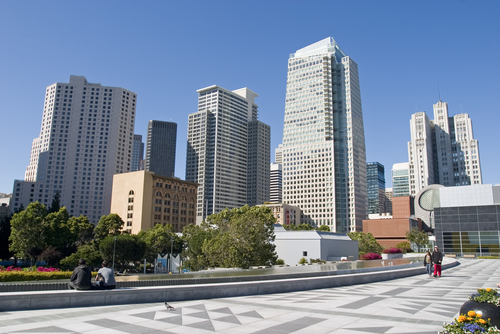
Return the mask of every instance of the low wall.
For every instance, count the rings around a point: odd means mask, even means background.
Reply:
[[[98,306],[141,303],[147,303],[168,301],[169,302],[254,295],[291,292],[335,287],[369,283],[394,279],[426,273],[425,268],[420,265],[416,267],[405,268],[389,267],[383,267],[382,271],[359,272],[361,270],[353,270],[332,276],[309,277],[303,278],[292,278],[245,282],[234,282],[210,284],[198,284],[163,286],[127,288],[122,288],[110,290],[78,291],[74,290],[25,292],[8,292],[0,293],[0,311],[9,311]],[[450,268],[459,264],[455,261],[448,258],[443,265],[443,269]]]

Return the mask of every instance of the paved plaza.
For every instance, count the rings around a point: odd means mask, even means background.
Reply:
[[[422,275],[382,282],[316,290],[289,293],[178,302],[170,303],[175,307],[175,311],[167,311],[164,305],[160,303],[31,311],[0,312],[0,333],[190,333],[229,333],[233,334],[248,333],[268,334],[307,333],[320,334],[324,333],[347,334],[392,333],[434,334],[442,328],[442,324],[453,319],[468,296],[479,288],[494,288],[500,280],[500,260],[461,260],[460,265],[443,271],[443,277],[437,278]]]

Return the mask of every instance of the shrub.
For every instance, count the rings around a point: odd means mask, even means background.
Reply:
[[[321,263],[326,263],[326,262],[325,260],[317,259],[310,259],[310,263],[312,264],[313,263],[318,263],[323,264]]]
[[[303,257],[299,260],[299,264],[306,264],[307,262],[307,260]]]
[[[398,244],[397,243],[396,248],[400,248],[404,254],[413,252],[413,251],[409,242],[402,242]]]
[[[393,247],[394,248],[387,248],[382,251],[382,253],[387,254],[396,254],[403,253],[402,249]]]
[[[277,259],[275,263],[275,265],[284,265],[285,263],[283,259]]]
[[[476,258],[481,259],[500,259],[500,256],[479,256]]]
[[[28,281],[45,280],[68,279],[72,276],[72,271],[61,271],[56,268],[33,267],[22,269],[22,268],[10,266],[6,268],[0,267],[0,282]],[[93,272],[92,275],[94,278],[97,274],[97,272]]]
[[[373,260],[380,259],[382,258],[380,254],[374,253],[367,253],[361,256],[362,261],[363,260]]]

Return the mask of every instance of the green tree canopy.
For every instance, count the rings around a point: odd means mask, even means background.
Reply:
[[[73,268],[77,266],[79,259],[84,259],[87,261],[87,265],[91,267],[100,267],[102,263],[103,259],[100,252],[92,242],[88,244],[84,244],[79,246],[76,252],[68,256],[60,261],[60,264]]]
[[[140,231],[138,235],[145,242],[146,246],[146,251],[145,256],[148,261],[152,262],[156,259],[158,254],[170,253],[170,252],[173,247],[173,253],[180,253],[182,250],[182,241],[180,237],[176,235],[172,226],[173,225],[167,224],[164,226],[161,224],[157,224],[155,227],[146,231]]]
[[[37,201],[29,204],[25,210],[14,214],[11,220],[11,234],[9,238],[11,242],[10,249],[18,257],[28,258],[32,261],[36,261],[36,259],[46,247],[45,234],[46,225],[44,220],[47,215],[47,211],[44,205]]]
[[[406,237],[408,241],[414,244],[419,248],[423,246],[428,246],[429,242],[428,234],[424,232],[419,230],[417,227],[413,227],[410,231],[406,232]]]
[[[292,226],[292,230],[314,230],[314,227],[312,225],[305,223],[301,223],[303,224],[300,224],[296,226]]]
[[[258,266],[274,264],[277,259],[275,251],[274,238],[274,229],[273,225],[276,221],[270,209],[264,206],[257,206],[253,207],[246,206],[230,210],[226,209],[219,213],[209,216],[201,226],[190,225],[184,228],[184,237],[188,248],[184,251],[185,265],[193,271],[204,267],[238,267],[247,268],[251,266]]]
[[[353,240],[358,240],[359,254],[371,253],[375,253],[379,254],[383,251],[383,247],[377,242],[375,238],[371,233],[357,232],[351,232],[347,235]]]
[[[106,216],[102,216],[94,230],[94,240],[97,245],[103,240],[109,236],[117,236],[122,233],[122,229],[124,225],[124,221],[120,217],[119,215],[113,213]]]
[[[4,259],[6,260],[11,258],[14,254],[9,248],[10,247],[10,243],[9,239],[11,232],[11,216],[7,215],[0,220],[0,259]]]
[[[61,207],[60,206],[60,194],[58,190],[55,194],[50,207],[48,209],[48,213],[52,213],[57,212],[59,211]]]
[[[144,257],[146,249],[146,245],[144,241],[140,239],[138,235],[123,234],[116,236],[109,236],[102,240],[99,245],[99,248],[102,258],[110,262],[113,260],[113,252],[115,255],[115,263],[121,266],[123,271],[129,263],[134,262],[141,261]],[[116,246],[115,243],[115,237],[116,239]]]
[[[327,225],[323,225],[319,226],[316,230],[326,232],[331,232],[331,230],[329,226]]]

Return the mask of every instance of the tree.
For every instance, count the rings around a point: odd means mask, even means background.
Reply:
[[[117,236],[122,233],[122,229],[124,225],[124,221],[120,217],[119,215],[113,213],[106,216],[102,216],[94,230],[94,240],[97,245],[103,240],[109,236]]]
[[[292,226],[292,229],[295,230],[314,230],[314,227],[312,225],[305,223],[301,223],[303,224],[300,224],[296,226]]]
[[[319,226],[316,230],[318,231],[327,232],[331,232],[330,227],[327,225],[323,225]]]
[[[215,234],[216,232],[214,228],[204,221],[201,225],[190,224],[184,227],[183,232],[183,241],[188,246],[184,248],[182,252],[183,264],[184,267],[194,271],[208,267],[208,262],[203,251],[203,246],[205,242],[209,243]]]
[[[358,240],[359,254],[361,255],[367,253],[375,253],[379,254],[382,252],[383,248],[376,240],[374,236],[370,233],[358,232],[351,232],[347,235],[353,240]]]
[[[187,257],[184,265],[194,270],[204,267],[238,267],[247,268],[251,266],[273,265],[277,259],[274,242],[274,229],[273,225],[276,221],[270,209],[264,206],[257,206],[253,207],[245,206],[231,210],[226,209],[219,213],[209,216],[201,226],[187,226],[184,230],[184,235],[187,245],[187,249],[183,255]]]
[[[428,234],[419,230],[418,228],[414,227],[410,230],[411,231],[406,232],[406,237],[409,242],[415,244],[419,249],[423,246],[427,246],[429,245],[429,241]]]
[[[58,190],[55,194],[50,207],[48,210],[49,215],[51,213],[57,212],[59,211],[61,207],[60,206],[60,194]]]
[[[46,247],[45,238],[45,229],[44,218],[46,217],[47,213],[45,206],[37,201],[37,202],[30,203],[26,209],[18,213],[14,214],[11,220],[11,234],[9,238],[11,242],[10,249],[18,257],[30,258],[32,262],[37,260],[36,259]]]
[[[182,249],[182,241],[175,233],[173,227],[169,224],[164,225],[160,224],[156,224],[154,228],[146,231],[140,231],[138,235],[139,235],[140,239],[144,241],[146,245],[145,257],[148,261],[152,262],[156,259],[158,254],[161,253],[163,254],[172,252],[171,251],[172,248],[174,253],[181,253]]]
[[[14,252],[10,251],[9,246],[10,248],[10,243],[9,239],[11,232],[11,216],[9,215],[4,217],[0,220],[0,259],[4,259],[7,260],[11,258],[14,254]]]
[[[100,267],[103,260],[100,252],[92,242],[88,244],[80,245],[75,253],[72,254],[61,260],[60,263],[61,264],[72,268],[77,266],[79,259],[84,259],[87,261],[87,265],[91,267]]]
[[[123,271],[129,263],[134,262],[141,261],[144,257],[146,249],[146,245],[144,241],[140,239],[138,235],[123,234],[116,236],[109,236],[102,240],[99,245],[99,248],[102,258],[111,262],[113,258],[113,254],[115,254],[115,262],[121,266],[121,270]]]

